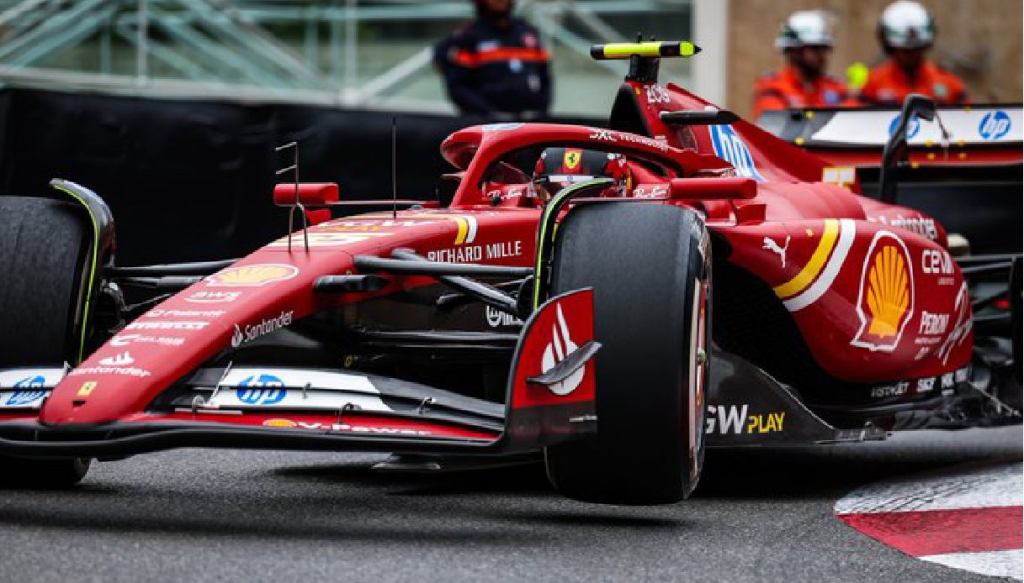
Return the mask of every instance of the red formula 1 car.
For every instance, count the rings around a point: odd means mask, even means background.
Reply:
[[[589,501],[646,504],[678,501],[696,487],[706,446],[822,443],[882,438],[891,430],[1019,422],[1020,384],[1010,356],[1018,344],[986,341],[986,355],[976,351],[970,288],[939,223],[919,212],[859,195],[855,186],[826,182],[830,169],[819,159],[656,77],[659,59],[696,52],[687,42],[595,46],[594,57],[630,59],[630,72],[614,104],[609,128],[509,123],[468,127],[449,136],[440,147],[459,186],[449,207],[402,202],[403,209],[332,219],[331,210],[344,206],[336,184],[278,184],[273,197],[305,226],[238,261],[128,267],[115,264],[113,219],[98,195],[68,181],[54,180],[57,198],[0,197],[0,261],[8,277],[0,293],[0,443],[4,473],[53,484],[81,479],[90,458],[112,459],[176,446],[381,451],[407,455],[502,456],[543,453],[551,481],[562,494]],[[151,299],[126,305],[127,288],[149,290]],[[1007,296],[1018,318],[1019,287]]]

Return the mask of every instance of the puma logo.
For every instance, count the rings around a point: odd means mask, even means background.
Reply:
[[[763,249],[767,250],[779,255],[781,262],[781,267],[786,268],[786,255],[791,238],[787,234],[784,245],[780,247],[771,237],[763,237]]]

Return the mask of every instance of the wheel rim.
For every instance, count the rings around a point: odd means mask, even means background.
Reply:
[[[690,480],[694,482],[699,474],[704,443],[706,407],[705,398],[709,355],[707,347],[707,322],[709,315],[707,308],[708,284],[706,280],[694,279],[690,332],[688,403],[689,447],[688,451]]]

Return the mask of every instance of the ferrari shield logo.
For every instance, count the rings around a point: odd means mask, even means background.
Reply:
[[[891,232],[879,231],[875,236],[868,250],[863,267],[857,309],[860,320],[860,329],[851,344],[874,351],[892,352],[898,344],[904,329],[914,312],[914,285],[911,259],[904,242]]]
[[[583,152],[579,149],[566,149],[564,155],[563,163],[567,170],[576,170],[579,166]]]
[[[95,381],[87,381],[82,384],[77,393],[77,396],[82,397],[86,397],[90,395],[96,387],[98,383]]]

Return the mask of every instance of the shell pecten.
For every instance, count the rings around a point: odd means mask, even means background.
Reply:
[[[212,286],[235,287],[256,287],[275,282],[289,279],[298,274],[298,269],[292,265],[282,264],[253,264],[228,268],[208,278],[207,283]]]
[[[908,267],[902,253],[895,246],[887,245],[877,253],[871,266],[868,279],[867,304],[871,318],[867,333],[880,337],[891,337],[896,335],[899,329],[901,320],[909,307],[910,292]]]

